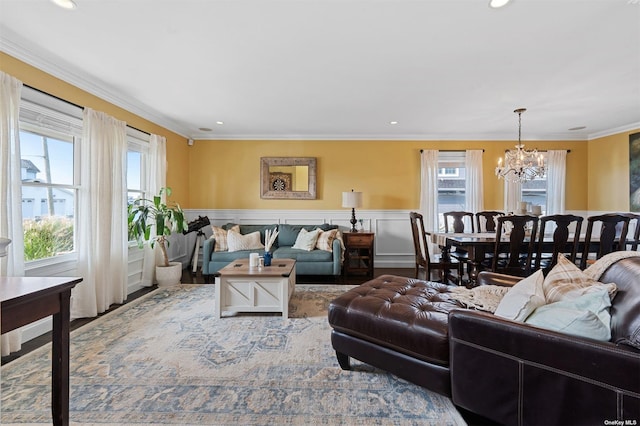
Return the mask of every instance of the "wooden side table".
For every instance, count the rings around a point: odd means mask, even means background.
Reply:
[[[374,240],[375,234],[372,232],[344,232],[343,237],[345,248],[345,253],[343,269],[346,279],[351,275],[363,275],[368,278],[373,278],[374,264]]]

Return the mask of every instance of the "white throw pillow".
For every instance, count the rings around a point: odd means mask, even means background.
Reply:
[[[495,312],[495,315],[505,318],[517,321],[523,321],[535,310],[546,303],[543,289],[544,277],[542,270],[538,270],[533,274],[515,284],[505,295],[500,302]]]
[[[597,291],[601,288],[606,288],[612,300],[615,295],[617,287],[614,283],[605,284],[595,280],[586,274],[564,256],[559,253],[557,263],[547,275],[544,281],[543,286],[546,302],[551,303],[569,299],[573,299],[582,295],[593,291]]]
[[[231,252],[244,250],[261,249],[265,246],[261,243],[260,236],[260,232],[258,231],[244,235],[232,230],[228,230],[227,237],[228,251]]]
[[[609,341],[611,337],[610,323],[611,319],[609,310],[611,305],[611,301],[606,288],[600,288],[599,290],[590,292],[571,300],[564,300],[539,307],[526,319],[526,323],[535,326],[572,335],[590,338],[603,341]]]
[[[319,233],[321,232],[321,229],[316,229],[312,231],[308,231],[303,228],[300,231],[292,248],[304,250],[311,251],[315,248]]]

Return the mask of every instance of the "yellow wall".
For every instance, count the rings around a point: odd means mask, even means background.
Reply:
[[[629,135],[640,131],[640,129],[634,130],[588,141],[589,155],[587,166],[588,174],[588,209],[595,211],[628,211],[630,207],[629,198]]]
[[[168,160],[167,185],[172,188],[172,195],[171,200],[178,202],[184,207],[189,206],[189,183],[187,179],[188,161],[187,139],[179,135],[97,97],[12,57],[0,51],[0,70],[22,81],[24,84],[60,98],[72,103],[104,112],[122,121],[133,127],[146,132],[165,136],[167,140],[167,156]]]
[[[467,149],[484,149],[484,188],[486,209],[503,209],[503,183],[494,176],[494,169],[498,158],[504,154],[504,150],[513,148],[514,142],[476,141],[244,141],[198,140],[189,149],[189,179],[191,184],[191,209],[341,209],[341,192],[353,189],[363,192],[363,209],[415,209],[419,207],[420,169],[420,149],[462,150]],[[260,157],[286,157],[317,157],[317,200],[260,200]],[[587,143],[583,141],[526,142],[527,148],[550,149],[570,149],[567,159],[567,190],[566,207],[570,210],[587,210],[587,190],[584,184],[587,178]]]
[[[30,86],[73,103],[105,112],[141,130],[167,137],[168,184],[173,190],[172,200],[179,202],[185,209],[341,209],[341,192],[355,189],[364,193],[364,209],[414,209],[419,207],[420,167],[419,149],[461,150],[466,149],[484,149],[484,185],[486,209],[503,209],[503,186],[493,173],[496,162],[506,149],[512,149],[515,142],[470,141],[197,141],[189,148],[186,138],[101,99],[12,57],[0,52],[0,69]],[[550,149],[570,149],[567,160],[566,210],[623,211],[629,209],[629,169],[628,146],[629,134],[640,131],[636,130],[588,141],[525,141],[527,148]],[[317,200],[264,200],[260,198],[260,160],[263,157],[317,157]]]

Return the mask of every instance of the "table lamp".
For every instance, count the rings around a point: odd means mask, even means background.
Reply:
[[[352,208],[352,215],[350,223],[352,224],[351,232],[358,232],[355,226],[357,222],[355,214],[355,208],[358,208],[362,206],[362,192],[354,192],[353,190],[350,192],[342,192],[342,208]]]

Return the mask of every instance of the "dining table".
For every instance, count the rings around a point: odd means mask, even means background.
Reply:
[[[482,262],[486,260],[487,253],[493,253],[496,241],[496,232],[474,233],[451,233],[435,232],[430,234],[432,243],[436,244],[440,247],[443,257],[450,256],[453,249],[460,249],[466,251],[470,266],[468,270],[469,282],[470,287],[476,286],[478,274],[482,269]],[[545,234],[541,242],[547,246],[543,246],[543,250],[550,251],[553,244],[553,233]],[[592,237],[590,251],[596,251],[599,241],[597,237]],[[506,234],[501,235],[501,242],[508,242],[510,237]],[[580,239],[581,243],[578,253],[582,251],[585,236],[581,235]],[[529,242],[530,236],[525,238],[525,242]],[[573,235],[569,235],[569,240],[573,240]]]
[[[469,261],[470,267],[468,271],[470,286],[475,286],[477,282],[477,276],[481,269],[481,264],[485,259],[487,253],[493,252],[496,240],[496,232],[474,233],[437,233],[431,233],[431,239],[433,243],[439,246],[442,252],[442,257],[447,257],[451,255],[451,250],[457,248],[466,251]],[[508,242],[506,235],[503,239]]]

